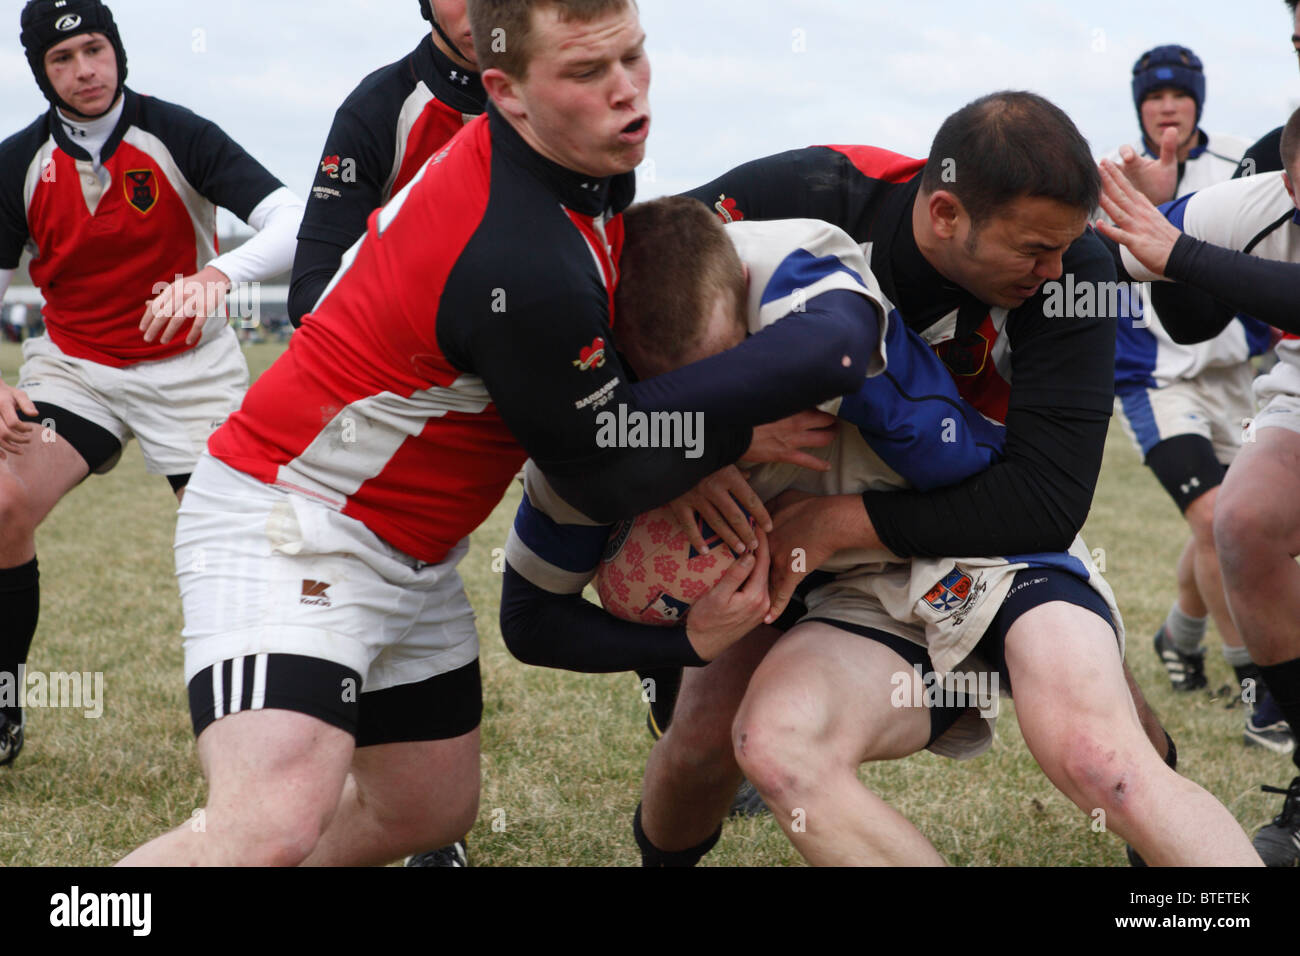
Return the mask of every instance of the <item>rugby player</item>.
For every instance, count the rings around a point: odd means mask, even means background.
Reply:
[[[224,295],[235,284],[269,278],[289,268],[303,203],[222,130],[186,109],[127,89],[127,56],[110,10],[100,0],[31,0],[21,12],[21,40],[38,86],[51,104],[48,112],[0,145],[0,296],[9,284],[25,247],[33,252],[29,273],[47,301],[42,311],[47,334],[27,341],[17,387],[0,382],[0,672],[12,679],[27,658],[40,611],[34,531],[54,506],[90,473],[103,474],[115,465],[127,440],[138,438],[149,472],[165,476],[179,499],[210,434],[238,405],[249,379],[235,333],[224,320]],[[259,232],[239,250],[216,255],[216,206],[228,208]],[[24,742],[22,707],[0,707],[0,765],[13,762]]]
[[[1177,564],[1177,596],[1155,637],[1155,648],[1176,691],[1187,692],[1206,687],[1203,643],[1208,612],[1223,640],[1223,653],[1240,686],[1259,683],[1259,676],[1228,614],[1213,538],[1214,503],[1225,472],[1240,449],[1243,426],[1255,413],[1250,386],[1255,373],[1251,359],[1271,347],[1271,329],[1256,320],[1242,316],[1209,342],[1181,346],[1168,336],[1155,309],[1148,304],[1141,319],[1118,324],[1116,351],[1116,411],[1147,465],[1181,510],[1192,532]],[[1137,148],[1125,146],[1106,157],[1126,170],[1129,181],[1142,182],[1135,169],[1138,148],[1153,157],[1157,152],[1173,174],[1173,183],[1163,191],[1150,186],[1144,195],[1157,205],[1231,178],[1248,144],[1231,136],[1206,134],[1199,126],[1206,95],[1206,81],[1201,62],[1191,50],[1173,45],[1157,47],[1139,57],[1133,68],[1132,91],[1144,138]],[[1266,691],[1254,701],[1245,720],[1244,740],[1284,754],[1294,747],[1293,737]]]
[[[406,185],[420,169],[466,122],[483,112],[486,97],[477,69],[465,0],[420,0],[420,13],[431,25],[430,32],[409,55],[370,74],[339,107],[328,135],[300,229],[289,298],[289,316],[295,327],[313,307],[337,270],[345,252],[365,233],[367,217]],[[465,866],[469,863],[464,839],[447,846],[412,857],[408,866]]]
[[[600,521],[660,505],[736,459],[822,463],[799,447],[827,443],[820,413],[789,414],[829,397],[825,384],[740,407],[720,393],[718,358],[633,386],[613,347],[611,307],[626,207],[649,128],[649,70],[637,10],[628,0],[472,0],[468,14],[490,107],[458,134],[378,213],[280,359],[251,389],[242,407],[211,440],[181,512],[175,548],[186,618],[185,667],[198,750],[209,784],[205,833],[183,825],[132,853],[124,863],[380,863],[463,836],[477,814],[481,698],[474,619],[456,570],[471,531],[489,514],[528,456],[537,462],[559,492]],[[597,411],[624,404],[631,409],[698,410],[707,416],[700,458],[687,460],[677,449],[599,448]]]
[[[801,578],[835,552],[850,548],[885,549],[903,558],[942,559],[944,555],[1004,556],[1013,573],[1019,556],[1070,549],[1091,503],[1112,402],[1114,317],[1046,315],[1046,283],[1072,273],[1076,285],[1115,279],[1105,248],[1084,228],[1098,195],[1097,172],[1086,143],[1065,114],[1032,93],[999,93],[977,100],[948,119],[935,139],[928,163],[865,147],[817,147],[747,164],[693,193],[730,220],[813,216],[841,225],[858,243],[870,243],[870,267],[904,321],[934,346],[972,406],[1006,427],[1004,460],[949,488],[813,497],[782,510],[771,538],[773,604],[768,621],[781,613]],[[1154,863],[1258,861],[1238,825],[1215,799],[1165,766],[1146,740],[1127,686],[1113,618],[1084,579],[1062,569],[1033,569],[998,582],[1006,596],[986,634],[963,633],[948,651],[977,649],[1014,684],[1025,741],[1051,781],[1087,813],[1102,807],[1111,826]],[[737,759],[802,853],[813,862],[938,861],[932,846],[856,781],[860,761],[911,753],[930,739],[931,716],[887,722],[889,675],[910,669],[872,613],[856,612],[847,600],[835,606],[832,624],[806,624],[783,637],[752,678],[733,734]],[[716,836],[717,822],[687,752],[648,765],[641,813],[634,826],[645,859],[696,860]],[[796,832],[795,806],[817,821],[816,832]],[[807,562],[790,558],[801,547]]]
[[[1300,114],[1298,110],[1286,121],[1280,141],[1280,158],[1285,170],[1246,177],[1206,189],[1158,211],[1110,165],[1102,164],[1106,188],[1103,207],[1114,223],[1100,226],[1104,234],[1124,245],[1124,263],[1129,274],[1138,279],[1166,278],[1177,283],[1157,283],[1152,296],[1169,291],[1176,311],[1161,309],[1179,320],[1166,326],[1175,338],[1191,341],[1212,337],[1240,311],[1253,315],[1287,332],[1277,347],[1278,365],[1255,381],[1255,396],[1261,408],[1238,458],[1225,480],[1216,509],[1214,530],[1229,606],[1235,622],[1284,718],[1293,729],[1300,720],[1300,642],[1294,622],[1300,617],[1300,517],[1296,463],[1300,453],[1300,324],[1295,317],[1295,289],[1300,286],[1300,208],[1295,185],[1300,172]],[[1298,775],[1285,790],[1266,786],[1264,790],[1284,794],[1283,811],[1255,836],[1255,847],[1270,866],[1300,865],[1300,779]]]
[[[421,168],[466,122],[483,112],[486,96],[478,73],[465,0],[420,0],[421,14],[433,27],[409,55],[368,75],[339,107],[324,146],[299,234],[289,301],[289,317],[296,327],[315,304],[337,270],[346,250],[364,235],[367,217],[403,188]]]

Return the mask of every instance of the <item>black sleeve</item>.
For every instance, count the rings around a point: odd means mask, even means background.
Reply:
[[[6,139],[0,146],[0,269],[18,269],[29,234],[24,196],[26,170],[47,134],[43,117],[25,130]]]
[[[369,215],[384,203],[384,189],[393,170],[396,151],[396,128],[379,115],[364,115],[356,111],[349,100],[338,110],[318,162],[299,233],[299,239],[328,243],[339,249],[331,274],[335,271],[342,254],[364,234]]]
[[[1176,242],[1165,269],[1167,278],[1186,284],[1219,301],[1220,307],[1247,314],[1287,332],[1300,333],[1300,318],[1296,311],[1296,304],[1300,299],[1300,264],[1267,259],[1208,243],[1183,233]],[[1181,339],[1165,321],[1166,327],[1175,341],[1200,341],[1204,338],[1189,338],[1205,329],[1180,327]],[[1156,304],[1163,321],[1166,314],[1161,306]],[[1153,283],[1157,286],[1169,283]]]
[[[1045,297],[1043,292],[1010,314],[1004,334],[1011,335],[1012,381],[1003,461],[960,484],[931,492],[867,492],[862,497],[869,516],[883,544],[901,557],[998,556],[1066,550],[1087,518],[1098,478],[1112,406],[1116,317],[1050,317],[1044,313]],[[1067,253],[1065,270],[1075,274],[1075,283],[1116,281],[1109,255],[1089,231]]]
[[[1211,340],[1221,334],[1238,312],[1232,307],[1191,286],[1176,282],[1152,282],[1150,286],[1151,301],[1161,319],[1161,324],[1174,342],[1183,345],[1190,345]]]
[[[297,244],[288,303],[289,318],[296,329],[300,325],[302,318],[312,310],[337,271],[346,248],[342,248],[330,242],[300,238]]]
[[[1234,180],[1243,176],[1283,170],[1280,152],[1280,147],[1282,128],[1279,127],[1264,136],[1247,150],[1233,176]]]
[[[742,164],[709,183],[683,194],[707,204],[726,221],[745,218],[768,220],[797,218],[818,219],[835,224],[855,236],[857,204],[853,185],[862,179],[846,154],[824,147],[811,147],[786,152]]]
[[[0,182],[0,269],[14,270],[18,268],[28,236],[26,217],[16,213],[15,207],[21,208],[21,192],[16,198],[8,194],[7,183]]]
[[[804,312],[790,314],[771,324],[735,348],[633,386],[638,403],[645,409],[676,411],[708,410],[707,414],[721,423],[755,425],[790,415],[859,388],[879,339],[879,310],[868,298],[839,288],[810,299]]]
[[[627,622],[613,616],[578,595],[558,595],[535,586],[506,563],[500,606],[500,622],[503,639],[510,652],[523,663],[587,673],[609,673],[659,667],[700,666],[705,664],[694,651],[686,635],[686,626],[660,627]]]
[[[180,106],[153,101],[170,114],[149,130],[163,139],[186,178],[199,193],[216,205],[228,209],[246,223],[255,208],[272,193],[283,187],[282,183],[218,126]]]

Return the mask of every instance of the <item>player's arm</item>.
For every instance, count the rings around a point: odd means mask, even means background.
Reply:
[[[1288,332],[1300,331],[1294,308],[1295,292],[1300,286],[1300,264],[1264,259],[1238,251],[1244,237],[1234,233],[1235,218],[1231,213],[1237,198],[1254,183],[1237,181],[1220,184],[1156,209],[1116,170],[1103,162],[1103,206],[1118,224],[1099,224],[1104,236],[1122,245],[1123,270],[1140,281],[1170,280],[1196,291],[1162,288],[1163,282],[1153,287],[1157,308],[1172,339],[1184,343],[1198,342],[1221,332],[1236,312],[1245,313]],[[1289,206],[1280,219],[1295,215]]]
[[[344,253],[365,234],[368,215],[383,204],[383,190],[395,159],[395,130],[360,113],[347,102],[337,112],[325,142],[301,224],[290,289],[289,318],[296,328],[306,314],[313,310],[340,265]]]
[[[861,178],[849,157],[840,151],[826,147],[811,147],[777,154],[740,165],[709,183],[683,194],[705,203],[726,221],[745,219],[821,219],[851,231],[860,205],[853,186]]]
[[[218,256],[193,276],[183,278],[156,297],[147,307],[140,326],[146,340],[169,341],[191,316],[175,315],[177,302],[202,302],[186,341],[197,342],[206,317],[218,313],[226,292],[237,283],[266,280],[291,268],[304,203],[215,124],[179,107],[172,106],[171,120],[165,130],[164,143],[173,154],[187,180],[209,201],[230,211],[257,231],[255,236],[232,252]]]

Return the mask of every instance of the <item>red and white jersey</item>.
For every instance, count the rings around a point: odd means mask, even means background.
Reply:
[[[437,563],[488,515],[528,456],[563,475],[594,476],[600,463],[622,455],[657,482],[653,467],[706,474],[739,456],[750,439],[747,429],[731,443],[712,441],[702,463],[654,450],[613,451],[597,445],[596,411],[621,400],[635,407],[626,375],[611,346],[612,295],[622,243],[622,210],[634,192],[634,174],[594,181],[542,158],[492,109],[468,125],[387,206],[371,215],[364,240],[352,248],[316,310],[305,318],[288,351],[251,389],[241,409],[209,441],[213,456],[267,483],[327,502],[421,562]]]
[[[216,208],[221,205],[244,219],[282,184],[215,125],[184,108],[126,90],[121,119],[101,151],[102,170],[70,136],[54,110],[0,144],[0,269],[15,268],[25,247],[33,253],[29,274],[47,301],[42,314],[50,338],[65,354],[115,367],[170,357],[189,348],[182,335],[165,344],[145,341],[138,327],[146,305],[178,276],[192,275],[216,256]]]

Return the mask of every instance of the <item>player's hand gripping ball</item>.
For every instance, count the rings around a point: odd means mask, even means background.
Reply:
[[[709,551],[701,553],[691,545],[687,534],[666,505],[619,523],[611,534],[596,577],[596,588],[604,608],[616,617],[633,622],[661,626],[675,626],[684,621],[692,604],[710,590],[738,558],[715,531],[696,514],[695,519]],[[755,520],[746,513],[752,527]]]

